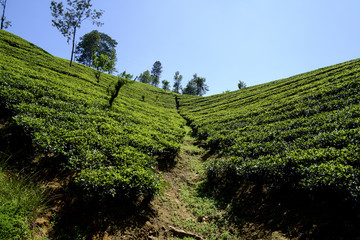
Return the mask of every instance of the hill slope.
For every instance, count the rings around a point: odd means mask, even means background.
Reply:
[[[311,190],[318,189],[343,192],[350,198],[358,199],[360,192],[359,172],[360,114],[360,60],[352,61],[266,84],[245,89],[240,91],[189,101],[182,101],[181,112],[190,121],[198,137],[206,139],[211,148],[219,152],[225,158],[214,161],[209,169],[209,175],[216,175],[223,171],[233,171],[236,176],[250,178],[261,178],[267,181],[297,181],[299,187]]]
[[[145,194],[150,197],[160,189],[160,179],[154,172],[157,162],[163,159],[172,158],[178,153],[184,132],[183,128],[185,121],[177,114],[174,94],[148,85],[132,81],[122,80],[128,82],[122,88],[112,107],[109,107],[109,91],[120,78],[109,75],[103,73],[99,84],[95,78],[94,70],[79,64],[68,67],[68,61],[54,57],[30,43],[5,31],[0,31],[0,108],[3,113],[10,112],[12,123],[22,128],[38,150],[46,156],[58,161],[59,157],[62,161],[59,167],[73,172],[75,183],[85,192],[96,197],[121,196],[134,197]]]
[[[197,161],[205,161],[206,173],[206,184],[202,185],[200,176],[196,176],[197,183],[189,182],[190,187],[199,183],[196,202],[204,195],[216,196],[218,205],[227,208],[212,219],[207,216],[198,217],[194,224],[202,221],[203,226],[207,226],[209,221],[221,223],[230,220],[244,226],[244,222],[260,223],[274,231],[280,230],[295,238],[354,237],[358,232],[358,206],[360,191],[359,143],[360,139],[360,60],[355,60],[269,83],[229,93],[205,97],[194,97],[178,95],[144,84],[102,73],[99,84],[92,69],[76,63],[70,69],[68,60],[57,58],[28,42],[5,31],[0,31],[0,159],[12,155],[10,164],[21,168],[28,167],[45,175],[51,167],[53,173],[67,171],[67,180],[81,198],[94,199],[102,205],[104,199],[118,199],[135,202],[142,199],[146,203],[164,187],[159,172],[168,168],[179,153],[185,132],[184,127],[186,122],[179,113],[188,121],[194,134],[208,148]],[[110,92],[119,80],[125,82],[113,104],[109,107]],[[194,171],[184,163],[175,168],[175,174],[167,176],[179,176],[182,170]],[[178,196],[179,182],[174,190]],[[166,223],[174,216],[167,215]]]
[[[234,92],[197,99],[180,99],[180,112],[190,123],[197,137],[203,139],[213,152],[213,156],[206,162],[208,187],[221,199],[228,203],[232,203],[233,211],[243,216],[261,216],[261,221],[284,222],[304,221],[299,216],[307,213],[305,223],[309,224],[311,218],[319,217],[318,222],[312,221],[312,225],[322,224],[323,229],[318,228],[309,230],[316,234],[309,238],[329,236],[334,239],[341,230],[349,238],[358,228],[356,217],[343,216],[357,211],[360,193],[360,60],[358,59],[288,78],[244,89]],[[302,209],[303,213],[293,213],[295,208]],[[298,219],[288,218],[290,212]]]

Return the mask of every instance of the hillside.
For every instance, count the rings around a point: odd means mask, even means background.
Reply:
[[[73,239],[76,235],[94,239],[135,239],[168,239],[175,236],[188,239],[288,239],[355,239],[360,236],[359,227],[360,167],[359,163],[360,119],[360,60],[355,60],[272,82],[232,92],[206,97],[180,95],[145,84],[102,73],[99,84],[93,69],[76,63],[69,67],[69,62],[51,55],[40,48],[6,31],[0,31],[0,161],[5,162],[13,175],[34,175],[33,180],[49,191],[52,207],[48,215],[32,220],[53,233],[43,233],[52,239]],[[126,83],[110,108],[109,102],[112,88],[120,81]],[[0,166],[0,180],[4,180],[9,173],[2,173]],[[4,204],[0,198],[0,219]],[[113,238],[107,234],[111,230]]]
[[[355,210],[358,205],[360,194],[360,93],[360,60],[358,59],[295,76],[229,93],[197,99],[180,99],[180,112],[190,123],[196,137],[203,139],[211,150],[213,157],[206,161],[206,176],[208,185],[214,195],[232,204],[234,213],[241,216],[259,214],[257,209],[262,209],[258,221],[273,221],[275,217],[280,222],[298,221],[309,225],[309,218],[322,218],[314,220],[313,236],[329,236],[336,239],[336,230],[348,234],[347,239],[351,238],[351,231],[358,232],[355,218],[345,220],[345,215]],[[265,206],[260,203],[264,201],[276,201],[280,206]],[[302,209],[303,220],[294,208]],[[292,219],[291,214],[298,215],[298,219]],[[324,224],[323,228],[317,227],[319,223]],[[320,222],[327,218],[327,223]],[[343,223],[348,221],[353,223]]]

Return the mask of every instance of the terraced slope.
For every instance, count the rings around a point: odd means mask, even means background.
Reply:
[[[70,68],[67,60],[54,57],[30,43],[5,31],[0,31],[0,109],[3,116],[10,111],[11,119],[11,124],[21,127],[25,132],[39,152],[53,159],[65,159],[60,167],[73,172],[74,180],[80,190],[91,196],[104,197],[118,196],[131,198],[143,195],[151,197],[161,188],[161,180],[154,172],[160,162],[173,157],[179,152],[184,132],[183,128],[185,121],[177,114],[175,98],[173,94],[149,85],[121,79],[127,83],[122,87],[112,107],[108,107],[110,96],[109,91],[120,78],[103,73],[98,84],[92,69],[76,63]]]
[[[191,122],[191,126],[199,138],[205,139],[209,147],[221,156],[207,163],[207,179],[215,184],[225,181],[229,184],[233,184],[235,192],[237,183],[244,181],[266,183],[273,186],[289,185],[293,188],[305,190],[309,192],[325,192],[336,195],[340,194],[343,198],[358,201],[360,193],[360,59],[347,62],[288,78],[230,93],[217,95],[198,99],[185,100],[180,99],[180,106],[181,114]]]

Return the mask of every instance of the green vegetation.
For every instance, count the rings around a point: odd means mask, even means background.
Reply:
[[[131,198],[141,195],[152,197],[161,187],[161,180],[154,172],[158,161],[175,157],[180,149],[185,121],[177,114],[174,96],[160,89],[141,83],[125,84],[112,104],[112,108],[108,108],[109,104],[108,86],[114,86],[120,78],[104,74],[101,82],[97,83],[90,68],[75,63],[72,68],[68,67],[68,61],[54,57],[22,39],[4,31],[0,31],[0,53],[7,58],[0,58],[0,87],[1,107],[11,110],[15,122],[24,129],[38,149],[48,155],[61,156],[67,160],[63,168],[74,172],[75,177],[74,182],[84,191],[91,196],[108,197],[114,196]],[[121,83],[129,81],[122,78]],[[146,94],[146,101],[141,100]]]
[[[68,7],[64,8],[63,2],[52,1],[50,6],[52,17],[53,15],[52,25],[58,29],[63,36],[67,38],[68,44],[72,38],[72,48],[70,62],[70,67],[72,66],[73,58],[75,51],[75,43],[76,31],[80,28],[82,23],[86,20],[91,19],[93,24],[100,26],[104,24],[97,20],[102,16],[103,10],[97,11],[91,8],[92,7],[91,0],[67,0]]]
[[[112,72],[114,69],[114,61],[109,59],[110,58],[106,55],[102,54],[99,56],[95,53],[94,52],[93,59],[93,65],[96,70],[95,72],[95,76],[99,84],[100,80],[101,72]]]
[[[205,78],[197,76],[197,74],[193,74],[193,79],[191,79],[183,90],[183,94],[193,95],[202,96],[209,90],[208,86],[205,84],[206,80]]]
[[[105,33],[101,33],[96,30],[94,30],[86,34],[80,38],[80,42],[77,44],[75,53],[77,54],[76,60],[81,63],[90,67],[94,65],[93,60],[93,56],[95,53],[98,57],[102,54],[108,57],[110,61],[117,62],[116,55],[116,47],[118,43],[113,39]]]
[[[209,148],[197,160],[185,162],[196,177],[181,185],[177,185],[183,202],[195,218],[190,221],[185,221],[172,214],[177,225],[213,239],[226,239],[246,233],[246,229],[237,229],[231,224],[248,221],[233,214],[239,209],[250,205],[242,204],[247,200],[259,210],[270,197],[269,192],[286,193],[276,199],[282,198],[286,194],[309,197],[300,210],[306,209],[318,195],[324,194],[320,205],[325,206],[332,198],[350,205],[349,209],[358,204],[360,195],[360,93],[360,60],[355,60],[269,83],[208,97],[201,97],[208,89],[204,79],[195,75],[183,92],[192,92],[193,96],[178,94],[151,86],[151,80],[159,80],[161,72],[161,62],[157,63],[157,71],[152,78],[148,70],[139,76],[140,83],[130,80],[132,76],[124,72],[118,77],[107,74],[102,74],[102,80],[98,82],[91,68],[77,63],[69,68],[69,61],[54,57],[30,43],[1,29],[0,34],[0,54],[7,57],[0,57],[0,112],[10,113],[11,124],[24,131],[36,153],[47,158],[47,162],[60,160],[57,171],[68,173],[71,189],[84,199],[102,204],[109,202],[146,202],[159,193],[164,187],[160,172],[171,168],[181,149],[190,153],[200,152],[200,146]],[[26,234],[21,238],[27,238],[31,235],[30,226],[42,204],[43,191],[19,178],[0,169],[0,208],[0,229],[7,229],[4,238],[11,238],[10,234]],[[177,82],[174,86],[174,92],[181,91],[181,76],[178,71],[174,77]],[[267,205],[267,209],[280,210],[280,205],[275,200]],[[183,141],[193,142],[193,136],[200,140],[198,145],[182,145]],[[350,217],[348,222],[344,221],[345,231],[354,221]],[[235,199],[245,193],[256,195],[248,198]],[[265,213],[269,216],[265,223],[275,222],[272,214]],[[33,160],[32,169],[41,170],[43,165],[36,167],[37,162]],[[165,89],[169,89],[169,83],[164,81]],[[313,226],[312,219],[304,224]],[[284,213],[279,219],[289,219]],[[204,174],[205,182],[200,179]],[[191,128],[185,126],[187,121]],[[185,136],[185,132],[193,134]]]
[[[241,89],[246,88],[246,83],[243,81],[239,80],[238,85],[238,89]]]
[[[151,84],[156,87],[158,86],[160,79],[160,78],[162,71],[162,65],[160,61],[156,61],[153,65],[151,72]]]
[[[179,98],[181,114],[191,122],[191,126],[197,137],[201,139],[205,139],[208,145],[219,157],[206,163],[208,182],[218,186],[225,181],[235,194],[240,183],[249,182],[260,184],[267,184],[273,187],[290,186],[294,189],[306,190],[310,193],[323,192],[339,195],[348,200],[358,200],[360,196],[360,167],[359,163],[360,123],[360,101],[359,86],[360,59],[344,63],[262,85],[246,88],[235,92],[196,99],[183,99]]]
[[[33,239],[36,229],[33,223],[37,215],[44,206],[44,199],[46,199],[44,190],[35,184],[29,182],[29,179],[14,176],[11,172],[5,170],[4,167],[0,166],[0,240],[15,239]],[[2,161],[0,164],[5,165]]]

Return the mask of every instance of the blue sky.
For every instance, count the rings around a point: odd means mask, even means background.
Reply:
[[[183,87],[195,73],[205,78],[210,90],[207,95],[217,94],[229,90],[236,90],[238,81],[242,80],[249,86],[255,85],[291,76],[360,57],[360,0],[226,0],[222,1],[212,0],[92,0],[93,7],[106,11],[101,19],[104,25],[98,28],[89,21],[84,23],[78,32],[77,41],[83,35],[95,29],[107,34],[118,42],[117,52],[118,60],[116,68],[120,71],[124,70],[136,76],[147,70],[151,70],[153,63],[158,60],[162,63],[163,69],[161,80],[165,79],[173,83],[174,72],[179,71],[183,76]],[[57,29],[51,26],[50,0],[8,0],[6,12],[7,19],[13,22],[9,31],[39,46],[55,56],[70,59],[71,47]]]

